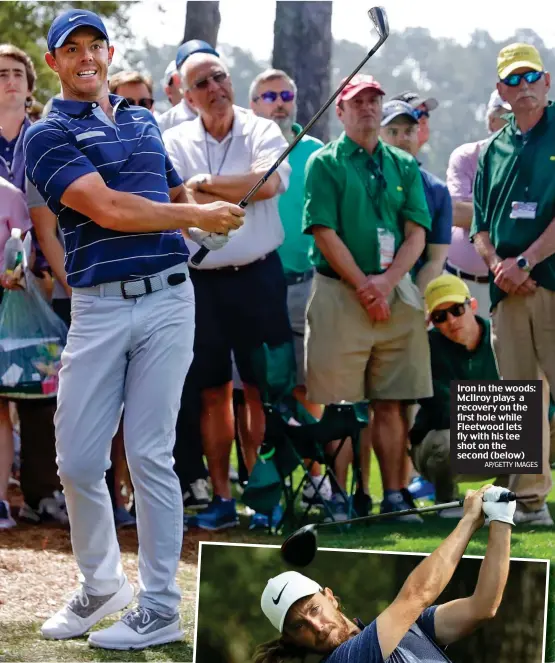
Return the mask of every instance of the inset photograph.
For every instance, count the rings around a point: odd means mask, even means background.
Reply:
[[[442,663],[544,663],[544,657],[549,561],[509,558],[505,528],[493,524],[485,557],[462,556],[457,530],[431,555],[374,551],[319,549],[312,563],[303,568],[292,568],[284,560],[279,546],[201,542],[200,547],[194,663]]]

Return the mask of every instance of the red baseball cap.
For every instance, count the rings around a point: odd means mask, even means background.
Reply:
[[[356,74],[343,89],[336,99],[336,106],[342,101],[351,99],[364,89],[375,89],[380,95],[385,95],[385,93],[378,81],[377,82],[372,75]]]

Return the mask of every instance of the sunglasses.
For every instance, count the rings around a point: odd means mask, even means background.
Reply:
[[[528,84],[532,84],[540,80],[540,78],[546,73],[542,71],[530,71],[522,74],[512,74],[501,80],[504,84],[511,87],[515,87],[519,86],[522,79],[524,79]]]
[[[255,102],[261,99],[267,103],[272,103],[276,101],[279,96],[284,103],[292,102],[295,98],[294,92],[290,91],[283,91],[279,92],[271,91],[267,91],[252,99]]]
[[[466,306],[469,302],[468,298],[464,303],[458,303],[454,304],[448,308],[440,310],[434,311],[430,314],[430,318],[433,324],[441,324],[447,321],[448,317],[448,313],[455,317],[461,317],[465,312]]]
[[[207,77],[195,83],[191,87],[191,89],[198,89],[202,90],[207,89],[210,81],[213,80],[215,83],[220,84],[224,82],[229,77],[228,73],[222,71],[215,74]]]
[[[150,98],[139,98],[141,99],[126,98],[126,101],[131,105],[140,106],[145,108],[149,110],[151,109],[154,103],[154,99]]]
[[[415,118],[418,120],[422,117],[426,117],[429,118],[430,116],[428,110],[416,109],[413,112]]]

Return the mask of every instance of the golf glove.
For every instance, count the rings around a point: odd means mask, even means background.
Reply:
[[[514,526],[513,516],[516,508],[516,501],[504,502],[497,502],[499,496],[510,491],[505,488],[494,486],[487,489],[484,494],[482,507],[484,513],[491,521],[495,520],[507,523]]]
[[[205,247],[211,251],[214,251],[223,248],[229,240],[228,236],[222,234],[212,233],[205,231],[195,227],[191,227],[187,231],[190,238],[199,245]]]

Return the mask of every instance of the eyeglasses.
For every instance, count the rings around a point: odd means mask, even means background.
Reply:
[[[254,103],[260,99],[267,103],[274,103],[279,96],[284,103],[292,102],[295,98],[295,93],[291,91],[284,91],[279,92],[271,91],[267,91],[258,96],[253,98]]]
[[[542,71],[530,71],[525,73],[519,74],[512,74],[505,78],[501,82],[508,86],[512,87],[516,87],[520,85],[521,80],[524,79],[528,84],[532,84],[540,80],[540,78],[546,73]]]
[[[464,303],[458,303],[454,304],[448,308],[434,311],[430,314],[430,318],[433,324],[441,324],[447,321],[448,317],[448,313],[455,317],[461,317],[465,312],[466,306],[469,302],[468,298]]]
[[[428,110],[416,109],[414,111],[414,116],[418,121],[422,117],[424,117],[429,118],[430,116]]]
[[[149,110],[151,109],[154,103],[154,99],[150,98],[139,98],[141,99],[126,98],[126,100],[130,105],[134,105],[143,107]]]
[[[191,89],[198,89],[203,90],[207,88],[211,80],[218,84],[223,83],[229,77],[228,73],[222,71],[207,77],[195,83],[191,87]]]

